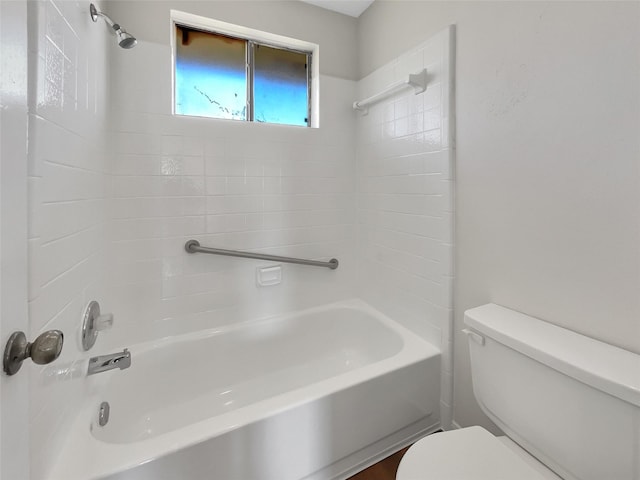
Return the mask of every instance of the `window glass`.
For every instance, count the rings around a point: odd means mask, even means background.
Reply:
[[[254,120],[258,122],[265,122],[304,126],[308,125],[308,93],[307,54],[260,45],[254,45],[254,71],[253,96]]]
[[[246,57],[247,41],[213,33],[196,30],[176,24],[175,106],[176,114],[240,120],[247,120],[247,90]]]

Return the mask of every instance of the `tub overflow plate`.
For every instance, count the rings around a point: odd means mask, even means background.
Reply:
[[[100,404],[99,412],[98,417],[98,422],[100,426],[104,426],[109,422],[110,407],[109,403],[105,401]]]

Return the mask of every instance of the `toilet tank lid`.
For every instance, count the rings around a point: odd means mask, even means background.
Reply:
[[[478,332],[531,358],[588,385],[640,407],[640,355],[633,353],[510,309],[494,304],[488,304],[465,311],[465,324]]]

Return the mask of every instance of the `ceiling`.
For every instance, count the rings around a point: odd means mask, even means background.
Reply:
[[[358,17],[372,4],[374,0],[300,0],[306,3],[354,17]]]

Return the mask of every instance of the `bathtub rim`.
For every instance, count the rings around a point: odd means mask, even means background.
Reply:
[[[73,423],[70,433],[46,479],[85,480],[97,479],[122,472],[234,430],[335,393],[346,388],[366,382],[370,379],[428,359],[442,356],[439,348],[423,339],[360,299],[350,299],[279,315],[275,315],[247,321],[225,327],[220,327],[144,342],[130,347],[134,354],[168,346],[174,343],[220,335],[261,322],[290,319],[300,316],[346,307],[366,312],[394,331],[401,337],[403,344],[399,352],[389,357],[327,379],[270,397],[226,413],[136,442],[128,443],[110,443],[96,438],[90,430],[97,412],[101,391],[106,385],[110,376],[119,372],[108,372],[100,378],[87,377],[93,381],[91,392]]]
[[[403,332],[413,336],[430,346],[436,348],[440,354],[438,347],[421,338],[397,322],[392,320],[360,299],[351,299],[300,310],[240,321],[232,324],[219,326],[208,329],[200,330],[167,336],[142,342],[129,346],[125,345],[117,348],[129,348],[132,352],[135,347],[135,354],[141,354],[173,344],[219,336],[274,321],[287,321],[301,316],[311,315],[325,311],[341,308],[364,311],[374,317],[386,326],[397,332],[404,342]]]

